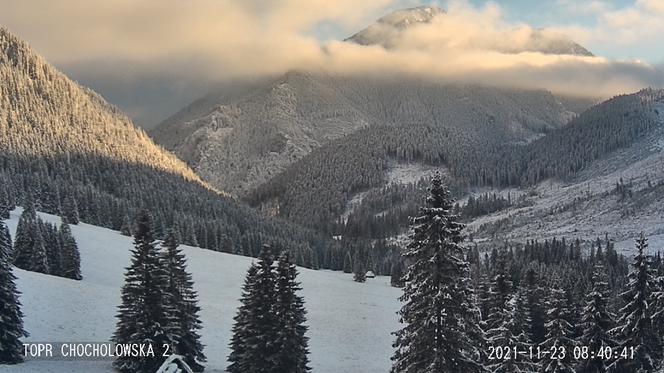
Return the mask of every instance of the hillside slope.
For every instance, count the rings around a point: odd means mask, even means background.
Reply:
[[[568,110],[550,93],[542,91],[524,91],[440,83],[405,77],[384,78],[332,76],[298,72],[291,72],[259,89],[225,98],[215,105],[207,99],[194,103],[190,111],[198,113],[207,105],[210,109],[198,118],[181,115],[182,120],[169,119],[149,133],[154,139],[184,160],[204,179],[216,187],[242,196],[279,174],[296,161],[305,157],[316,149],[369,127],[392,124],[413,124],[458,130],[473,141],[489,141],[496,143],[528,141],[566,123],[574,114]]]
[[[277,243],[293,248],[301,254],[297,256],[297,262],[315,266],[315,256],[321,255],[327,244],[314,233],[288,223],[264,218],[252,210],[214,190],[205,183],[185,164],[157,145],[141,130],[136,128],[127,117],[90,90],[80,86],[55,69],[23,42],[5,29],[0,29],[0,196],[18,204],[29,194],[33,194],[40,210],[58,213],[66,197],[76,200],[82,221],[116,229],[132,227],[131,220],[138,208],[147,207],[154,213],[159,235],[167,227],[175,227],[187,243],[216,250],[253,255],[253,250],[263,242]]]
[[[113,231],[85,224],[71,227],[81,251],[81,265],[83,280],[75,281],[14,269],[25,316],[25,326],[32,336],[23,341],[44,342],[108,342],[115,329],[117,307],[120,303],[120,290],[124,280],[124,271],[130,260],[131,239]],[[399,327],[397,315],[399,290],[389,285],[389,278],[379,277],[362,284],[354,282],[351,275],[338,272],[316,271],[300,268],[301,293],[308,311],[311,363],[314,372],[383,372],[389,370],[392,351],[390,333]],[[241,286],[252,259],[186,246],[185,252],[200,300],[203,327],[201,334],[207,357],[206,372],[224,372],[229,351],[230,331],[241,294]],[[94,361],[57,361],[29,360],[25,363],[15,366],[0,366],[0,372],[69,372],[114,372],[110,360]],[[18,223],[20,209],[12,212],[8,225],[13,237]],[[40,213],[45,220],[59,223],[59,217]]]

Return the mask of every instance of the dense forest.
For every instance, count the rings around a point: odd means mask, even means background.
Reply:
[[[548,178],[568,179],[594,161],[641,139],[660,125],[659,103],[664,99],[664,91],[647,89],[635,94],[619,96],[587,110],[562,128],[549,131],[547,135],[526,144],[501,144],[493,140],[473,135],[472,131],[462,131],[456,128],[409,122],[391,125],[376,125],[358,131],[341,140],[333,141],[295,163],[283,173],[257,188],[245,198],[253,206],[278,205],[278,215],[303,225],[329,232],[335,232],[335,225],[352,196],[360,192],[383,187],[390,159],[406,162],[419,162],[447,167],[451,176],[449,182],[454,195],[459,195],[474,186],[503,187],[511,186],[528,187]],[[382,204],[387,204],[401,194],[399,190],[385,195]]]
[[[183,243],[215,250],[255,256],[263,243],[292,247],[297,252],[292,259],[300,265],[315,268],[319,267],[319,259],[333,251],[342,250],[340,246],[325,236],[278,219],[268,219],[205,184],[181,161],[155,144],[124,115],[93,92],[74,83],[36,54],[24,43],[4,29],[0,30],[0,202],[9,206],[24,205],[27,196],[33,196],[36,210],[57,214],[74,205],[78,215],[83,222],[131,233],[132,218],[141,207],[150,208],[155,220],[155,234],[161,238],[168,227],[176,229]]]

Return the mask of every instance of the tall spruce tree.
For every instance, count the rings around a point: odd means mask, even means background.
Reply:
[[[17,289],[15,282],[16,278],[13,274],[10,259],[8,255],[9,251],[10,242],[3,233],[6,229],[4,222],[0,219],[0,364],[16,364],[23,361],[23,346],[20,338],[28,336],[23,327],[23,316],[19,299],[20,294]]]
[[[63,202],[61,211],[61,215],[66,218],[69,224],[77,225],[80,221],[78,209],[78,205],[74,197],[71,194],[66,196]]]
[[[174,334],[177,330],[177,322],[174,318],[175,311],[172,306],[174,302],[167,291],[168,275],[162,265],[151,229],[152,221],[149,212],[142,210],[138,213],[134,239],[134,245],[131,262],[125,274],[125,283],[122,289],[122,303],[119,308],[117,328],[113,338],[114,342],[120,344],[132,343],[150,345],[154,348],[155,356],[143,356],[139,357],[121,356],[114,361],[114,367],[123,372],[145,372],[156,371],[165,359],[163,345],[169,345],[172,352],[175,339]]]
[[[12,255],[13,251],[13,246],[11,237],[8,226],[0,219],[0,237],[0,241],[2,241],[2,245],[0,247],[4,252],[5,258],[11,262]]]
[[[540,283],[539,277],[535,269],[531,267],[526,272],[525,278],[526,306],[528,314],[529,322],[528,332],[533,343],[542,343],[546,338],[546,330],[545,325],[546,315],[543,302],[544,295],[544,291]]]
[[[232,335],[230,346],[231,351],[228,360],[229,364],[226,370],[231,373],[242,373],[247,372],[245,356],[248,331],[248,327],[250,320],[250,313],[253,300],[254,288],[258,271],[258,267],[252,263],[247,273],[242,290],[242,295],[240,300],[241,304],[234,319],[234,324],[231,331]]]
[[[34,208],[25,208],[19,219],[13,253],[13,262],[15,266],[22,269],[46,274],[50,273],[46,248],[41,227],[43,223],[37,217]]]
[[[0,188],[0,220],[7,219],[11,218],[10,217],[10,208],[11,210],[10,203],[8,193],[5,189],[4,186]]]
[[[569,310],[564,290],[560,288],[556,282],[550,290],[550,295],[547,302],[548,314],[547,312],[548,320],[545,325],[547,330],[546,339],[541,345],[542,351],[555,351],[555,356],[552,354],[546,356],[541,363],[542,365],[542,372],[549,373],[574,373],[573,360],[573,349],[576,343],[572,338],[574,332],[573,327],[568,321],[570,310]]]
[[[241,365],[243,372],[260,373],[267,373],[272,372],[272,368],[276,363],[278,348],[276,342],[278,338],[278,318],[273,312],[272,306],[276,299],[276,276],[273,264],[273,257],[271,249],[268,245],[264,245],[259,255],[255,280],[250,292],[247,310],[247,321],[243,334],[244,349],[241,359]]]
[[[285,252],[280,255],[276,270],[276,300],[274,304],[273,311],[278,320],[275,363],[272,372],[279,373],[302,373],[309,372],[308,361],[308,338],[306,334],[308,327],[304,324],[306,320],[306,312],[303,298],[297,295],[297,291],[302,290],[296,280],[297,274],[296,266],[290,260],[289,253]]]
[[[477,332],[479,312],[473,303],[474,297],[469,277],[469,266],[465,259],[464,249],[461,245],[463,225],[458,222],[458,217],[452,213],[453,202],[438,173],[432,180],[426,206],[420,209],[420,216],[414,219],[413,232],[410,237],[411,241],[403,255],[410,264],[405,277],[404,294],[399,299],[404,303],[399,313],[401,323],[406,325],[396,333],[392,373],[479,372],[484,370],[480,363],[480,341],[475,340],[482,332]]]
[[[620,371],[651,372],[659,365],[659,339],[652,324],[652,298],[654,282],[654,275],[649,258],[646,253],[648,246],[647,240],[642,233],[636,241],[636,253],[633,260],[628,277],[627,289],[621,295],[626,305],[618,311],[619,318],[617,322],[617,326],[613,331],[619,344],[620,349],[635,349],[634,359],[619,359],[610,366]]]
[[[80,267],[80,251],[71,231],[71,229],[68,223],[68,219],[63,218],[61,224],[58,234],[61,250],[62,276],[66,278],[77,280],[81,280],[82,278]]]
[[[198,331],[203,327],[198,314],[201,310],[198,305],[197,294],[194,290],[192,276],[186,269],[186,259],[179,246],[174,232],[170,228],[166,233],[162,244],[164,248],[161,254],[168,278],[166,290],[174,304],[175,316],[178,326],[174,333],[176,335],[174,352],[184,357],[185,362],[196,372],[200,372],[204,370],[203,364],[206,360]]]
[[[582,333],[579,339],[579,345],[596,354],[602,348],[608,347],[613,348],[616,346],[616,341],[610,336],[610,332],[613,328],[615,323],[613,316],[609,310],[607,302],[610,297],[608,289],[608,284],[604,267],[600,265],[596,265],[593,271],[592,278],[593,289],[586,297],[585,306],[582,313],[581,322],[581,329]],[[610,358],[595,356],[579,360],[577,368],[578,371],[590,373],[602,373],[607,372],[611,362]]]
[[[506,250],[499,250],[496,261],[494,273],[489,289],[487,297],[488,307],[488,315],[485,322],[488,337],[491,337],[492,329],[501,328],[506,319],[506,315],[508,315],[508,302],[512,295],[512,282],[508,274],[507,267],[507,255]]]

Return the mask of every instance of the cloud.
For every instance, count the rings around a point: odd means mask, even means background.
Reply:
[[[536,52],[543,40],[559,40],[559,33],[568,33],[583,41],[598,42],[598,34],[612,27],[619,30],[618,42],[626,42],[661,29],[664,0],[638,0],[632,8],[608,9],[601,0],[590,3],[585,11],[599,11],[597,28],[561,27],[543,33],[524,24],[506,21],[501,8],[493,2],[477,8],[464,1],[451,0],[446,5],[447,14],[434,18],[431,23],[415,26],[395,35],[396,47],[362,46],[336,40],[318,40],[311,31],[323,22],[331,22],[348,35],[362,28],[388,10],[412,4],[412,0],[339,0],[335,1],[321,0],[102,0],[91,2],[87,0],[28,0],[22,1],[0,0],[0,23],[31,43],[35,49],[67,72],[84,77],[85,84],[107,86],[117,98],[119,92],[143,92],[140,83],[151,82],[144,99],[138,93],[125,100],[133,112],[154,121],[158,114],[146,114],[140,103],[155,105],[161,94],[180,98],[164,98],[158,112],[163,116],[196,97],[195,88],[208,87],[214,82],[237,78],[275,75],[293,69],[349,74],[405,73],[439,79],[548,89],[563,93],[606,96],[662,83],[662,70],[639,62],[618,62],[596,57],[550,55]],[[162,90],[156,82],[162,77],[167,87]],[[127,84],[120,89],[118,81]]]

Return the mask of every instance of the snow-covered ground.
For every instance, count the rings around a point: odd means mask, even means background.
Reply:
[[[25,327],[31,335],[23,342],[107,342],[114,331],[116,308],[120,302],[120,290],[123,283],[124,269],[129,263],[132,239],[110,230],[84,224],[71,227],[81,251],[82,282],[15,269],[25,316]],[[393,338],[391,333],[399,327],[397,314],[400,290],[390,286],[388,277],[378,277],[363,284],[354,282],[351,275],[338,272],[299,269],[308,316],[312,372],[361,373],[385,372],[389,370]],[[202,337],[207,357],[206,372],[223,372],[226,364],[232,319],[235,315],[245,274],[252,259],[186,246],[185,251],[200,299],[203,326]],[[57,361],[29,360],[22,364],[14,366],[0,366],[0,372],[112,372],[111,361]],[[14,237],[19,214],[16,209],[7,222]],[[58,217],[40,213],[45,220],[59,223]]]

